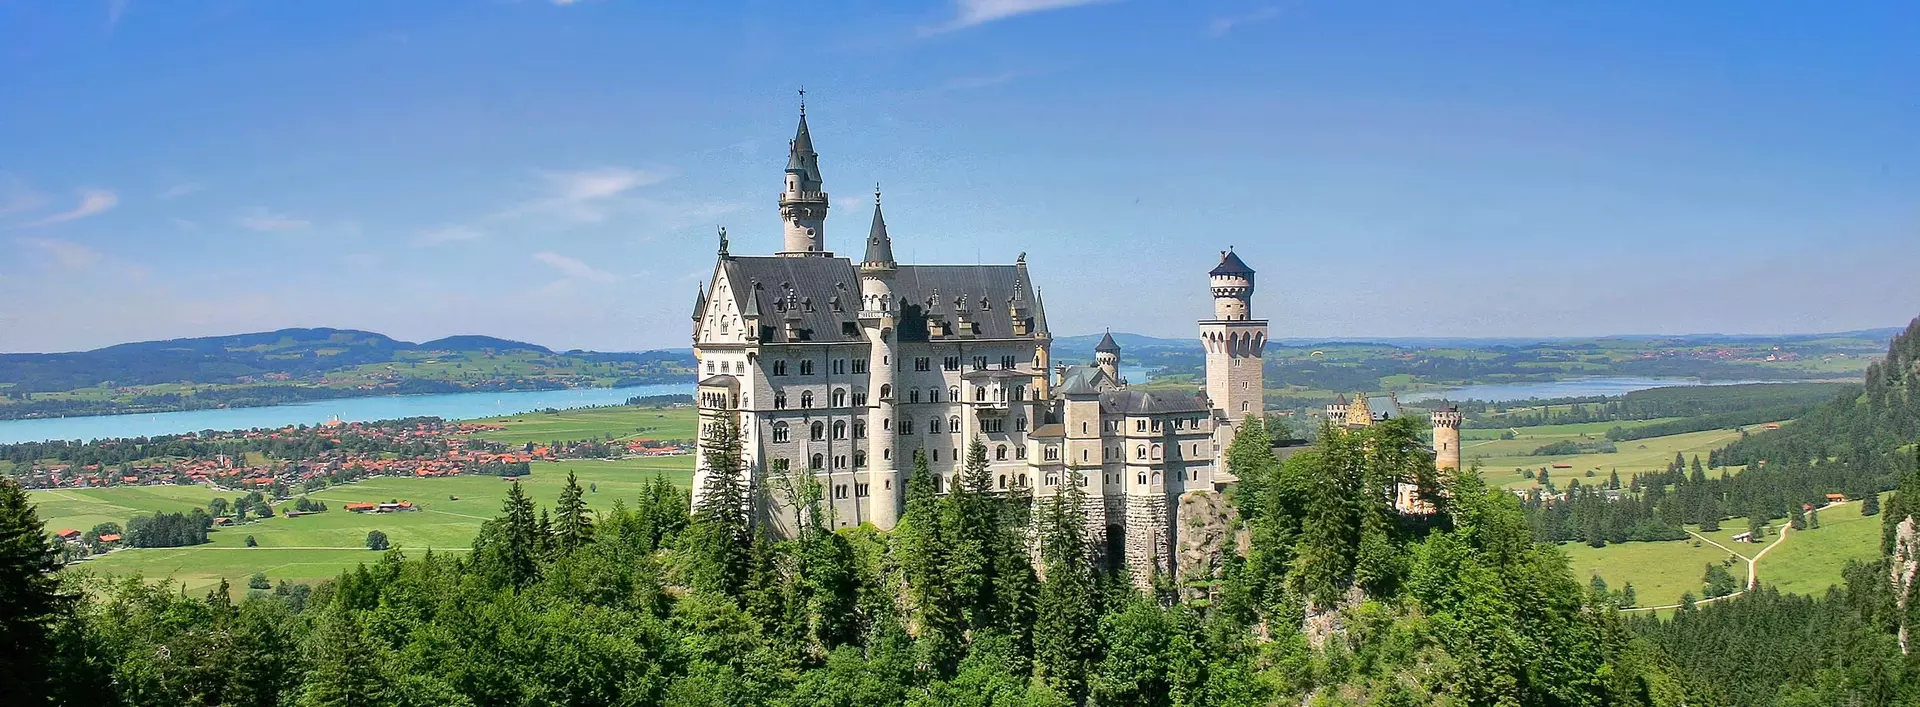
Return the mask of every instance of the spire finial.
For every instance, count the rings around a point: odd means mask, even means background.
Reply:
[[[806,91],[803,86],[798,89],[799,99],[799,106],[800,114],[803,118],[806,113],[805,95]]]
[[[876,182],[874,193],[876,206],[880,205],[881,201],[881,190],[879,182]]]

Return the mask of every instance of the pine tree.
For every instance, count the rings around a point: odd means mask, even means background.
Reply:
[[[1094,602],[1095,585],[1086,540],[1085,496],[1077,478],[1066,478],[1056,495],[1046,501],[1037,519],[1045,577],[1040,587],[1034,630],[1034,677],[1078,704],[1086,698],[1088,673],[1097,654],[1097,609]],[[1080,472],[1069,470],[1068,477],[1075,477]]]
[[[681,560],[689,583],[695,588],[722,593],[738,599],[747,578],[753,541],[750,525],[747,484],[742,460],[741,439],[737,423],[729,416],[722,416],[710,425],[702,446],[705,476],[700,502],[693,510],[692,520],[683,534]],[[774,473],[786,471],[776,459]]]
[[[593,531],[592,521],[580,486],[574,472],[570,470],[556,506],[558,519],[555,531],[556,548],[563,554],[569,554],[592,541]]]
[[[946,676],[961,657],[960,617],[956,614],[948,565],[949,544],[943,533],[941,518],[942,502],[934,490],[932,474],[924,450],[915,450],[912,475],[907,482],[904,513],[892,534],[892,555],[905,580],[925,666],[934,675]]]
[[[1242,421],[1226,454],[1227,471],[1239,479],[1234,492],[1234,501],[1242,516],[1251,519],[1268,510],[1260,507],[1260,501],[1265,495],[1265,490],[1275,483],[1274,477],[1278,464],[1271,450],[1272,442],[1267,426],[1257,423],[1257,418],[1249,416]]]
[[[1881,506],[1878,492],[1869,492],[1863,497],[1861,513],[1864,516],[1871,516],[1880,514],[1881,510]]]
[[[379,644],[369,640],[351,612],[336,608],[322,618],[309,637],[305,656],[312,661],[296,704],[300,707],[369,707],[388,704],[385,681],[381,678]]]
[[[503,516],[500,530],[504,533],[497,551],[501,569],[508,584],[516,588],[524,588],[531,585],[538,577],[538,530],[531,503],[517,479],[510,486],[507,498],[503,503]]]
[[[46,532],[25,491],[11,479],[0,479],[0,694],[15,696],[13,704],[29,704],[46,701],[50,688],[48,662],[54,651],[50,628],[57,617],[67,611],[76,598],[61,592],[56,577],[58,549]]]

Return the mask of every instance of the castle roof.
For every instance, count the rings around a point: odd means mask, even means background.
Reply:
[[[1101,407],[1103,413],[1125,414],[1142,414],[1206,412],[1212,407],[1205,398],[1199,395],[1187,395],[1151,392],[1133,389],[1118,389],[1101,392]]]
[[[1061,389],[1084,387],[1086,393],[1093,393],[1102,390],[1117,387],[1119,382],[1108,375],[1103,368],[1096,366],[1069,365],[1064,367],[1062,374]]]
[[[888,234],[880,205],[876,196],[873,217],[863,262],[874,263],[894,263],[894,257],[891,245],[891,240]]]
[[[1349,401],[1343,393],[1337,393],[1333,404],[1338,405],[1348,405]]]
[[[967,303],[967,318],[973,323],[976,339],[1027,339],[1040,330],[1032,324],[1044,321],[1038,301],[1030,309],[1028,335],[1014,334],[1012,315],[1006,303],[1018,293],[1021,300],[1033,300],[1030,285],[1021,277],[1016,265],[901,265],[895,276],[892,289],[898,305],[898,341],[928,341],[927,310],[933,295],[939,293],[939,303],[934,314],[947,314],[956,309],[955,303],[963,297]]]
[[[699,287],[697,298],[691,318],[696,321],[703,319],[708,300],[704,288],[704,284]]]
[[[795,258],[768,256],[732,256],[722,262],[741,310],[749,317],[776,312],[782,322],[793,321],[795,336],[791,339],[781,326],[762,325],[758,340],[765,343],[822,342],[864,340],[864,335],[856,328],[849,334],[844,324],[857,322],[857,307],[845,306],[857,298],[859,280],[851,262],[844,258],[817,257]],[[788,307],[786,295],[790,287],[796,306]],[[837,299],[842,305],[838,312],[830,305]]]
[[[1094,349],[1098,353],[1117,353],[1121,351],[1121,347],[1117,344],[1111,335],[1109,330],[1103,336]]]
[[[823,182],[818,168],[817,154],[814,150],[804,111],[800,116],[795,138],[790,147],[789,163],[786,170],[800,172],[808,183],[817,185]]]
[[[1244,263],[1231,249],[1222,253],[1221,263],[1208,273],[1212,276],[1233,275],[1251,275],[1256,272]]]

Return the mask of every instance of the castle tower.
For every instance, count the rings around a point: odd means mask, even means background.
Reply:
[[[882,530],[892,529],[897,522],[905,484],[898,471],[901,461],[893,457],[897,431],[892,426],[895,370],[892,359],[894,351],[896,324],[892,286],[897,267],[881,209],[879,191],[876,186],[874,213],[864,257],[859,266],[863,304],[858,318],[870,346],[869,420],[874,421],[868,428],[867,479],[869,494],[868,518]]]
[[[1121,348],[1111,336],[1110,331],[1103,335],[1102,340],[1095,346],[1095,364],[1103,370],[1116,386],[1120,383],[1119,366]]]
[[[1206,349],[1206,368],[1207,394],[1214,408],[1223,413],[1229,426],[1236,425],[1249,416],[1261,416],[1264,410],[1262,357],[1267,335],[1267,321],[1252,319],[1251,298],[1254,292],[1254,272],[1230,249],[1221,253],[1221,262],[1209,273],[1215,308],[1214,319],[1200,321],[1201,336]],[[1230,430],[1221,444],[1231,442]]]
[[[1442,402],[1431,413],[1436,470],[1445,471],[1451,469],[1458,470],[1461,464],[1460,433],[1462,417],[1456,405]]]
[[[1335,400],[1326,407],[1326,417],[1329,424],[1337,426],[1345,425],[1350,404],[1344,394],[1337,393]]]
[[[828,194],[824,192],[817,154],[814,150],[806,120],[803,91],[799,123],[795,137],[790,145],[789,163],[785,171],[785,187],[779,198],[780,211],[784,224],[784,248],[778,255],[787,257],[830,256],[824,247],[824,223],[829,207]]]

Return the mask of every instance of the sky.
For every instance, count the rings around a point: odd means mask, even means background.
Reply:
[[[1633,333],[1803,333],[1904,325],[1920,304],[1920,4],[1908,2],[1365,2],[1229,0],[991,0],[683,3],[612,0],[250,2],[241,0],[0,0],[0,352],[77,350],[131,341],[314,326],[366,329],[413,341],[474,332],[563,349],[632,350],[687,346],[695,289],[710,276],[721,225],[738,255],[779,250],[777,197],[802,89],[832,208],[826,247],[858,257],[877,183],[902,263],[1008,263],[1025,252],[1057,336],[1111,330],[1187,338],[1211,308],[1205,275],[1230,245],[1259,273],[1254,307],[1277,338],[1576,336]]]

